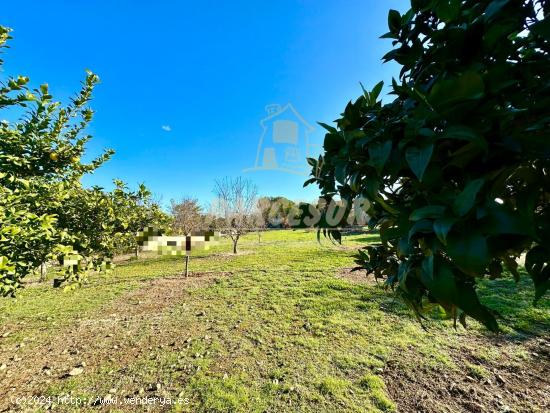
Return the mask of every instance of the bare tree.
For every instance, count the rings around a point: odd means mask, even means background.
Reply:
[[[218,224],[220,230],[230,237],[233,243],[233,252],[237,254],[237,245],[239,240],[242,235],[254,229],[254,221],[253,216],[256,211],[257,187],[249,180],[240,177],[236,178],[226,178],[216,181],[214,191],[216,198],[216,202],[213,206],[216,214],[219,217]]]
[[[173,231],[177,234],[188,235],[193,231],[202,230],[203,220],[201,213],[201,208],[197,199],[185,197],[178,202],[171,200],[171,213],[174,219],[173,224]]]
[[[257,231],[258,239],[258,243],[261,244],[261,233],[266,230],[267,226],[267,223],[265,219],[264,220],[264,216],[259,200],[258,203],[252,215],[252,220],[253,228]]]

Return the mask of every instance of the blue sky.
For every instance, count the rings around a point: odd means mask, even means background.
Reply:
[[[9,51],[4,54],[5,66],[3,76],[21,74],[29,76],[34,86],[47,81],[55,98],[66,101],[77,89],[88,67],[102,78],[92,102],[96,115],[89,131],[94,136],[87,149],[90,157],[109,147],[117,151],[113,159],[83,181],[87,185],[96,184],[110,189],[112,178],[121,178],[132,186],[142,181],[166,203],[172,198],[192,195],[205,203],[211,199],[214,181],[225,176],[244,176],[257,183],[261,195],[283,195],[296,200],[313,200],[318,193],[315,188],[303,189],[302,184],[307,177],[275,171],[242,172],[254,166],[266,105],[291,103],[299,114],[316,129],[309,135],[313,143],[321,143],[324,135],[316,121],[329,122],[337,118],[347,102],[360,94],[359,81],[369,88],[380,80],[390,81],[398,72],[398,67],[381,63],[380,57],[392,47],[390,41],[378,39],[387,30],[387,12],[391,8],[403,11],[409,7],[406,0],[366,1],[284,1],[270,2],[248,1],[104,1],[45,1],[9,2],[3,5],[1,23],[14,29]]]

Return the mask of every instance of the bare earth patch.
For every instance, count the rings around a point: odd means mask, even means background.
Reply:
[[[335,275],[338,277],[354,283],[362,284],[366,284],[373,285],[377,283],[373,275],[368,274],[363,270],[353,271],[354,266],[348,268],[343,268]]]
[[[402,368],[397,360],[390,360],[384,370],[383,375],[391,397],[401,412],[424,412],[428,413],[451,412],[474,412],[478,413],[507,412],[550,412],[550,339],[543,337],[527,336],[524,341],[511,341],[499,336],[489,337],[462,336],[465,345],[452,357],[459,368],[455,371],[448,370],[444,373],[432,370],[416,369],[412,374],[409,369]],[[368,285],[376,284],[374,277],[366,274],[365,271],[352,271],[353,268],[343,268],[335,275],[354,283]],[[475,349],[491,348],[497,346],[499,354],[494,360],[480,359],[475,353]],[[511,361],[510,354],[518,351],[526,352],[527,358],[521,363]],[[400,360],[414,360],[416,356],[413,352],[407,355],[400,354]],[[479,366],[479,371],[474,370]]]
[[[477,412],[481,413],[504,412],[550,412],[550,340],[541,337],[528,339],[528,342],[515,343],[496,338],[479,339],[467,338],[468,346],[463,346],[453,358],[459,369],[443,373],[418,369],[408,373],[397,364],[390,363],[383,375],[391,397],[402,412]],[[499,356],[493,360],[481,360],[472,353],[473,348],[489,347],[495,345],[499,347]],[[510,361],[510,353],[520,348],[529,352],[529,359],[519,363]],[[482,374],[476,374],[472,366],[477,366]],[[410,354],[411,360],[415,354]]]
[[[10,396],[20,396],[44,395],[46,389],[57,381],[65,380],[74,375],[93,372],[101,366],[113,362],[123,365],[134,361],[150,349],[166,346],[180,347],[193,332],[185,331],[185,325],[176,332],[166,330],[162,323],[165,314],[170,314],[171,308],[183,302],[191,289],[203,287],[226,274],[197,274],[191,277],[163,278],[143,282],[143,287],[126,294],[111,302],[89,318],[82,318],[70,325],[60,327],[60,331],[55,334],[48,334],[48,339],[42,342],[39,337],[28,338],[25,344],[5,345],[0,341],[0,351],[4,354],[14,354],[0,373],[0,388],[5,390],[0,402],[0,411],[18,408],[10,400]]]

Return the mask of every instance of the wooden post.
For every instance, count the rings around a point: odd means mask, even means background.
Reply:
[[[190,259],[189,255],[186,255],[185,262],[185,277],[188,277],[188,269],[189,257]]]
[[[44,282],[46,280],[47,270],[46,264],[45,262],[40,265],[40,282]]]

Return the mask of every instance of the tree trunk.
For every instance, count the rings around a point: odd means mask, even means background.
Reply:
[[[261,232],[262,231],[258,230],[258,243],[261,244]]]
[[[191,256],[187,255],[185,257],[185,277],[188,277],[188,266],[190,257]]]
[[[135,258],[138,259],[139,259],[139,246],[136,246],[135,249]]]
[[[44,282],[46,280],[47,270],[47,265],[45,262],[40,265],[40,282]]]
[[[238,239],[235,239],[233,242],[233,253],[236,254],[237,254],[237,247]]]

